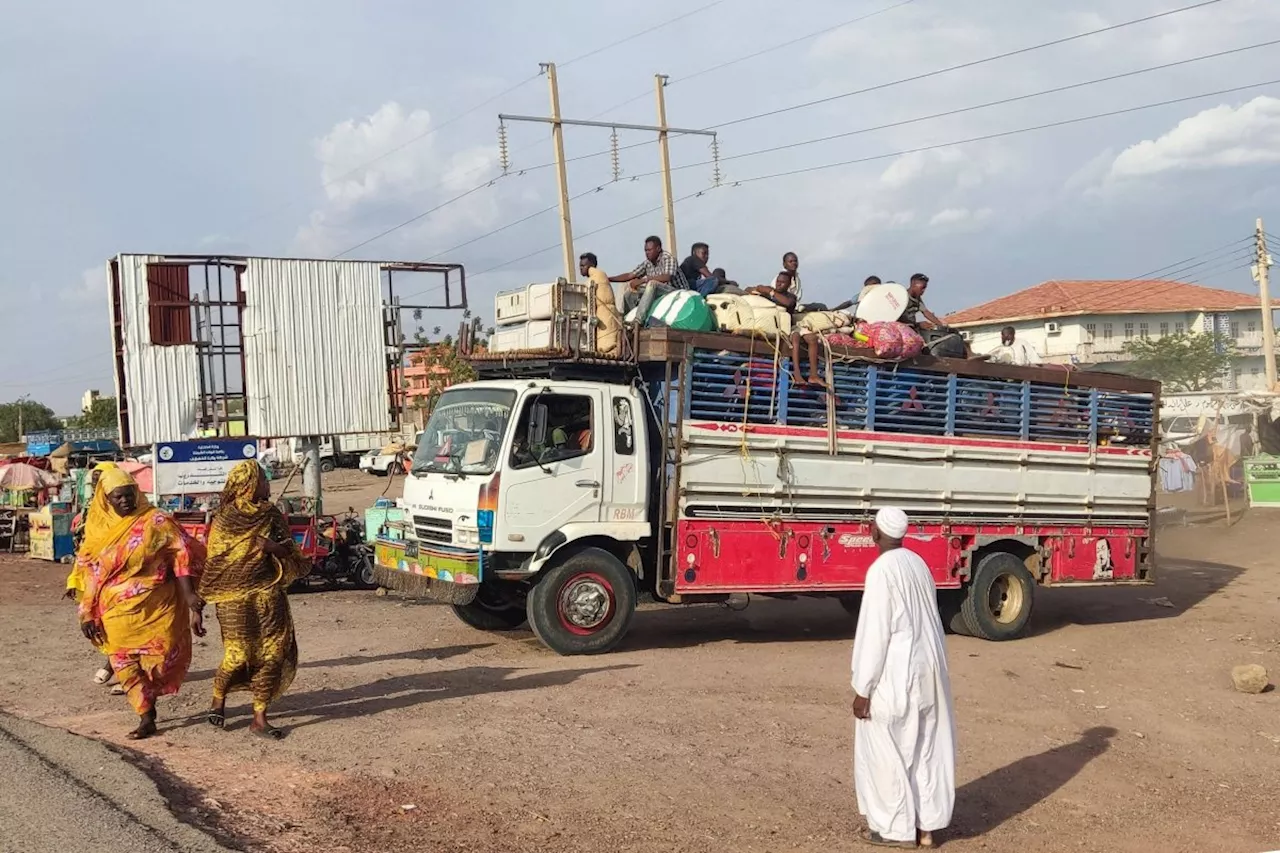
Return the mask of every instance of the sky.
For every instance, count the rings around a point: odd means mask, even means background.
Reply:
[[[1196,0],[1030,3],[1013,0],[692,0],[429,3],[394,0],[194,3],[0,2],[0,338],[4,343],[0,402],[28,395],[70,415],[88,387],[114,392],[104,264],[120,252],[439,260],[466,265],[471,306],[488,321],[495,292],[562,276],[553,152],[546,124],[507,123],[509,171],[502,175],[497,114],[547,115],[550,96],[539,62],[556,62],[564,117],[655,124],[654,74],[665,74],[669,126],[718,129],[719,185],[706,136],[675,136],[671,144],[679,258],[695,240],[711,244],[712,262],[746,285],[770,279],[786,250],[799,253],[806,298],[838,302],[856,293],[867,274],[900,281],[919,271],[932,277],[927,302],[936,313],[961,309],[1048,279],[1133,278],[1191,258],[1209,259],[1183,279],[1248,292],[1256,287],[1231,244],[1249,237],[1259,216],[1280,234],[1280,81],[1280,59],[1278,44],[1042,95],[1037,93],[1280,39],[1280,2],[1232,0],[950,71],[946,69],[1193,4]],[[570,127],[565,133],[568,169],[576,252],[593,251],[611,275],[636,266],[647,235],[665,233],[654,134],[619,130],[619,180],[613,179],[609,129]],[[1174,103],[1035,130],[1025,129],[1170,101]],[[433,315],[423,323],[456,328],[458,317]]]

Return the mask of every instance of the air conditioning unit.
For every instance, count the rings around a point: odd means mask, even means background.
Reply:
[[[1058,322],[1050,321],[1045,324],[1046,333],[1051,335],[1056,334],[1060,334],[1062,330],[1061,326]]]
[[[967,342],[972,340],[972,333],[968,330],[960,330],[959,334],[962,340]]]

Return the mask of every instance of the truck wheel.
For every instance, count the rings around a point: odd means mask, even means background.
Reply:
[[[530,627],[541,642],[559,655],[582,655],[609,652],[623,638],[633,617],[637,602],[636,582],[629,569],[612,554],[600,548],[586,548],[548,570],[536,584],[527,598],[527,613]]]
[[[335,471],[336,465],[332,458],[326,458],[321,460],[319,467],[322,473],[329,473]]]
[[[479,597],[466,605],[452,605],[453,612],[461,622],[475,629],[488,632],[497,631],[510,631],[518,629],[526,622],[526,610],[522,607],[509,605],[499,608],[492,607],[480,601]]]
[[[1013,639],[1024,631],[1032,610],[1035,580],[1020,559],[1008,552],[993,552],[983,557],[976,567],[961,604],[961,615],[964,626],[972,636],[988,640],[999,641]]]
[[[839,602],[846,612],[856,620],[859,616],[862,602],[862,593],[852,593],[839,596]]]

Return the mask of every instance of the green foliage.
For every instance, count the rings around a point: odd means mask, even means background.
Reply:
[[[10,403],[0,404],[0,444],[20,441],[19,424],[21,420],[22,435],[43,431],[59,429],[62,425],[53,410],[43,404],[29,400],[21,400]]]
[[[1218,335],[1180,333],[1159,338],[1129,340],[1124,345],[1122,350],[1134,359],[1123,367],[1125,373],[1161,381],[1166,387],[1166,391],[1185,392],[1209,390],[1219,382],[1226,371],[1230,369],[1236,351],[1232,342]]]
[[[99,397],[93,401],[91,408],[73,421],[74,426],[82,428],[94,428],[103,429],[116,427],[118,422],[116,397]]]

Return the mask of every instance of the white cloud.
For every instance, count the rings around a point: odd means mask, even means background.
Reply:
[[[1280,163],[1280,146],[1275,145],[1280,132],[1280,99],[1260,96],[1238,107],[1223,105],[1208,109],[1181,121],[1177,126],[1158,138],[1145,140],[1127,148],[1112,163],[1109,175],[1112,179],[1138,178],[1167,172]]]
[[[992,217],[993,212],[990,207],[976,209],[962,208],[946,208],[933,215],[929,221],[930,226],[943,227],[959,227],[970,228],[980,226]]]
[[[339,122],[315,144],[316,157],[321,161],[320,177],[327,203],[312,213],[295,238],[295,250],[308,255],[329,255],[464,193],[496,175],[497,156],[491,146],[473,146],[450,152],[442,151],[432,130],[432,114],[424,109],[408,110],[393,100],[362,119],[352,118]],[[464,231],[491,227],[502,211],[495,192],[486,188],[448,205],[447,215],[429,215],[403,229],[389,245],[448,239]]]
[[[80,281],[61,290],[58,295],[61,302],[89,311],[101,311],[107,303],[107,278],[104,264],[82,270]]]

